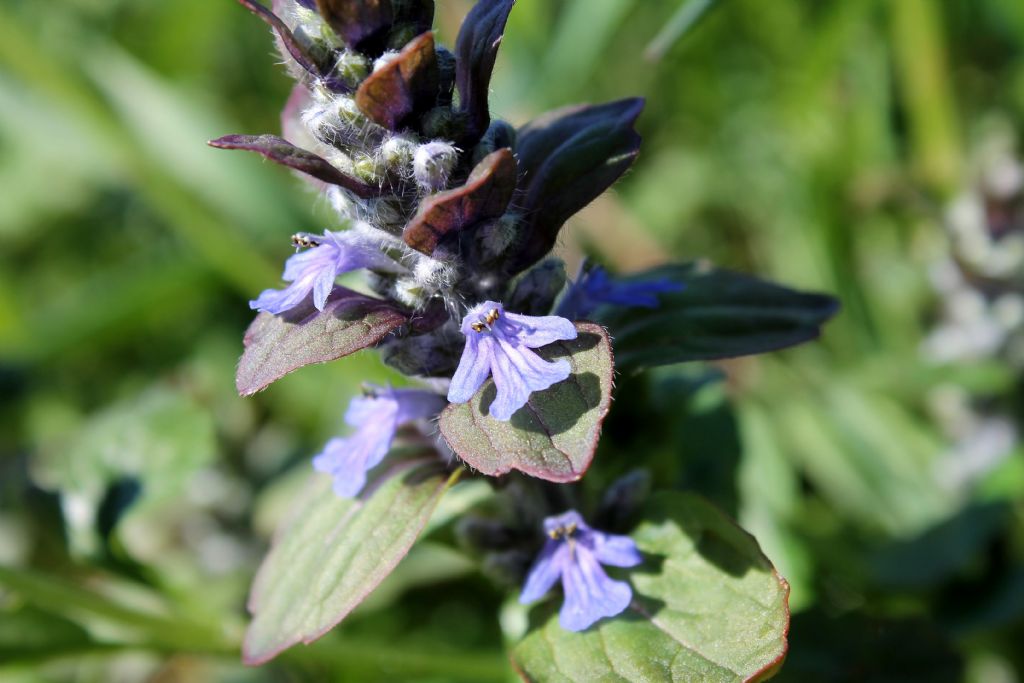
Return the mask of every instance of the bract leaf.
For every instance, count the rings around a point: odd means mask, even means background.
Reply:
[[[240,395],[252,395],[289,373],[310,364],[332,361],[376,344],[408,320],[407,315],[386,302],[371,298],[339,286],[333,290],[323,311],[316,311],[311,300],[279,316],[261,312],[246,332],[244,339],[245,350],[237,370],[236,385]]]

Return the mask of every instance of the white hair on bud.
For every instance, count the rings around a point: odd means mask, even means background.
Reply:
[[[414,176],[418,184],[424,191],[433,192],[443,189],[447,186],[452,171],[457,161],[458,151],[453,144],[443,141],[431,141],[418,147],[414,155],[413,168]]]
[[[420,284],[423,289],[431,293],[450,290],[456,284],[458,277],[458,266],[453,262],[425,256],[420,257],[413,268],[413,276]]]
[[[386,51],[374,61],[373,67],[373,71],[376,72],[384,68],[396,59],[400,54],[396,51]]]
[[[404,179],[412,178],[412,167],[417,144],[411,137],[402,135],[393,135],[386,139],[380,148],[381,160],[386,167]]]
[[[427,295],[421,283],[414,278],[408,277],[404,277],[396,280],[392,289],[392,295],[401,303],[408,308],[417,309],[421,307],[426,303]]]

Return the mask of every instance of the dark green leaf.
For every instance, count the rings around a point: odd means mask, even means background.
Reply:
[[[456,82],[462,110],[469,115],[471,138],[460,142],[467,145],[472,144],[487,130],[490,120],[488,98],[490,81],[502,37],[514,0],[479,0],[466,17],[458,35],[456,46],[457,65]]]
[[[662,493],[652,499],[643,521],[632,535],[646,559],[645,564],[626,573],[634,588],[634,602],[624,615],[602,621],[581,634],[562,630],[554,613],[530,633],[513,649],[513,661],[528,681],[707,681],[745,681],[766,679],[781,665],[786,653],[789,622],[788,584],[778,575],[753,538],[707,502],[693,495]]]
[[[838,311],[838,301],[826,295],[800,292],[738,273],[699,263],[661,267],[629,279],[637,281],[665,280],[683,285],[683,290],[659,295],[661,306],[657,309],[604,307],[595,316],[610,328],[620,368],[634,369],[689,361],[727,358],[767,352],[795,345],[819,337],[822,325]]]
[[[473,169],[464,185],[458,188],[433,195],[424,199],[417,214],[404,229],[403,238],[408,245],[427,255],[432,254],[438,243],[444,236],[456,233],[481,221],[501,216],[507,208],[515,190],[517,181],[516,162],[511,150],[505,148],[489,154]]]
[[[416,541],[445,490],[456,477],[447,475],[433,453],[422,457],[393,463],[367,485],[362,494],[356,499],[339,498],[332,490],[330,477],[317,475],[299,500],[299,504],[278,535],[254,582],[248,606],[254,617],[245,636],[244,655],[247,664],[264,663],[292,645],[315,641],[336,625],[390,574]]]
[[[551,112],[529,123],[519,131],[516,149],[524,182],[521,201],[517,201],[529,218],[520,250],[508,268],[511,273],[519,272],[540,259],[554,247],[561,227],[572,216],[604,192],[631,166],[639,151],[641,139],[633,127],[644,105],[643,99],[633,98],[596,106],[587,105],[570,107]]]
[[[496,476],[515,470],[550,481],[565,482],[578,480],[588,468],[593,457],[602,423],[610,406],[614,365],[608,336],[604,329],[592,323],[577,323],[578,336],[576,340],[551,344],[537,352],[547,360],[566,358],[571,363],[573,373],[570,378],[542,392],[535,392],[524,407],[507,422],[498,421],[486,414],[496,393],[492,379],[488,380],[468,403],[449,405],[441,415],[440,428],[446,440],[458,456],[473,468],[487,475]]]
[[[237,371],[236,386],[241,395],[250,395],[263,389],[287,374],[307,365],[335,360],[374,345],[407,321],[407,316],[386,302],[368,297],[339,286],[331,294],[323,311],[317,311],[310,300],[283,315],[259,314],[246,332],[244,341],[245,349]]]
[[[398,55],[384,67],[377,70],[361,83],[356,93],[356,102],[360,110],[373,121],[391,130],[395,130],[413,113],[433,105],[437,97],[439,85],[439,74],[433,33],[427,31],[406,45]]]
[[[327,183],[340,186],[363,198],[375,197],[381,194],[380,190],[343,173],[325,159],[311,152],[298,148],[282,138],[272,135],[266,134],[257,136],[247,135],[229,135],[207,142],[210,146],[221,149],[229,149],[253,151],[272,161]]]

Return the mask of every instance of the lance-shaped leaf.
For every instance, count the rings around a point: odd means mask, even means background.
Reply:
[[[331,294],[323,311],[315,310],[310,299],[301,305],[281,315],[259,314],[246,332],[244,339],[245,350],[237,370],[236,385],[240,395],[250,395],[263,389],[287,374],[307,365],[332,361],[376,344],[408,320],[406,315],[386,302],[368,297],[339,286]]]
[[[327,183],[341,186],[362,198],[374,197],[381,194],[381,190],[358,180],[343,173],[326,160],[315,154],[297,147],[277,136],[267,134],[258,136],[246,135],[229,135],[207,142],[210,146],[221,149],[234,149],[256,152],[270,160],[313,177]]]
[[[292,58],[306,71],[320,79],[333,90],[342,91],[351,90],[344,82],[331,76],[329,67],[324,67],[296,37],[284,21],[272,11],[255,0],[237,0],[242,5],[266,23],[275,31],[280,43]]]
[[[479,0],[466,17],[460,30],[456,44],[457,67],[456,74],[456,84],[459,94],[461,110],[468,114],[470,132],[469,139],[460,142],[466,145],[474,144],[487,129],[490,121],[488,98],[490,81],[500,44],[508,18],[515,0]]]
[[[411,247],[427,255],[432,254],[439,241],[447,235],[456,233],[481,221],[498,217],[505,213],[515,191],[517,180],[516,161],[510,149],[504,148],[489,154],[472,170],[464,186],[433,195],[423,200],[419,210],[404,230],[403,239]]]
[[[574,340],[554,343],[538,350],[538,354],[548,360],[567,358],[573,369],[568,379],[544,391],[533,393],[526,405],[505,422],[489,417],[488,409],[496,394],[493,380],[488,380],[468,403],[449,405],[440,416],[440,429],[448,443],[459,457],[473,468],[487,475],[497,476],[518,470],[535,477],[557,482],[575,481],[582,477],[592,461],[602,423],[610,406],[614,363],[608,336],[603,328],[591,323],[577,323],[578,337]]]
[[[435,453],[424,458],[385,463],[384,469],[355,500],[338,497],[332,490],[330,477],[317,475],[305,490],[291,516],[280,529],[252,587],[248,606],[253,618],[244,640],[244,657],[247,664],[262,664],[294,644],[314,642],[341,621],[381,583],[412,547],[444,492],[458,475],[447,475]]]
[[[426,32],[414,39],[387,65],[377,70],[362,82],[356,93],[356,102],[360,110],[370,119],[382,126],[394,131],[415,112],[433,106],[437,97],[439,85],[439,77],[433,32]]]
[[[596,317],[609,328],[615,340],[616,353],[620,368],[634,369],[688,361],[727,358],[772,351],[808,341],[820,335],[822,325],[836,313],[839,303],[831,296],[801,292],[741,274],[698,263],[662,267],[625,280],[630,281],[666,281],[683,285],[680,290],[659,295],[660,306],[656,309],[604,307],[596,312]]]
[[[352,49],[361,49],[365,42],[370,42],[391,27],[394,20],[392,0],[316,0],[316,5],[321,15],[338,36]]]
[[[765,680],[778,670],[786,654],[789,623],[788,584],[778,575],[753,538],[707,502],[691,494],[667,493],[652,497],[643,521],[632,535],[646,561],[643,565],[623,573],[634,587],[634,601],[624,614],[602,621],[582,633],[569,632],[559,627],[557,615],[545,618],[513,649],[513,662],[527,681],[688,681],[731,682]]]
[[[610,187],[632,164],[639,151],[641,139],[633,126],[643,107],[643,99],[629,99],[596,106],[575,106],[551,112],[524,126],[519,132],[516,150],[524,183],[517,202],[529,220],[520,249],[509,264],[509,273],[516,273],[535,263],[554,247],[560,230],[567,220]]]

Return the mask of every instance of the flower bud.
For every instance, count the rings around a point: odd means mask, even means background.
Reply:
[[[630,528],[632,519],[642,506],[650,492],[651,484],[651,475],[649,471],[642,469],[636,469],[629,472],[612,483],[606,491],[602,499],[595,517],[595,523],[611,531],[622,531]]]
[[[424,116],[422,124],[423,132],[427,137],[449,139],[457,139],[461,137],[468,125],[468,118],[464,113],[456,110],[449,106],[441,106],[431,110]]]
[[[516,141],[516,130],[511,124],[502,120],[493,120],[489,127],[473,151],[473,165],[478,164],[483,158],[499,149],[506,148],[514,148]]]
[[[532,562],[533,558],[531,554],[523,550],[510,550],[488,554],[484,559],[482,569],[483,574],[498,585],[507,587],[518,586],[526,575]]]
[[[508,548],[516,543],[515,533],[504,523],[494,519],[470,516],[461,519],[455,526],[455,534],[460,546],[475,552],[500,550]]]
[[[449,143],[441,141],[433,141],[419,146],[415,152],[413,169],[416,181],[423,191],[434,192],[444,189],[448,185],[449,179],[457,161],[457,152],[454,146]]]
[[[487,261],[498,259],[515,240],[518,230],[520,217],[509,213],[480,227],[477,233],[483,259]]]
[[[369,75],[370,71],[370,64],[368,59],[360,53],[349,50],[343,50],[338,57],[334,69],[335,73],[348,85],[353,88],[357,87],[359,83]]]
[[[398,172],[402,172],[411,167],[416,149],[416,143],[403,136],[397,135],[388,138],[380,148],[382,162],[387,169]]]
[[[402,373],[410,376],[427,377],[446,377],[453,373],[458,364],[464,338],[454,325],[446,325],[433,332],[410,337],[393,337],[380,346],[381,358],[386,364]]]
[[[548,258],[519,277],[513,288],[513,292],[508,301],[511,309],[527,315],[546,315],[550,313],[558,296],[564,288],[567,280],[564,263],[559,258]]]
[[[399,302],[408,308],[417,309],[423,306],[426,302],[428,295],[421,283],[414,278],[410,277],[406,277],[396,280],[390,294]]]
[[[380,181],[379,172],[380,170],[378,162],[374,156],[367,154],[357,154],[352,161],[352,174],[357,178],[369,184],[375,184]]]

